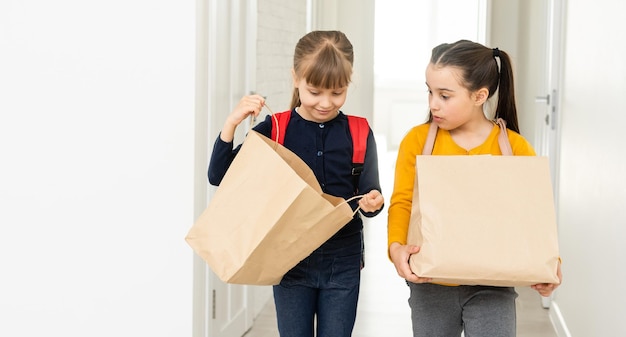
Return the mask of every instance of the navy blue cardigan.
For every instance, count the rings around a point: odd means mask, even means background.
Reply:
[[[379,180],[377,149],[373,133],[370,128],[367,143],[367,148],[363,170],[358,180],[358,186],[354,187],[354,178],[352,174],[352,140],[349,129],[347,116],[340,111],[336,118],[324,123],[319,123],[305,120],[293,109],[292,115],[285,133],[284,146],[300,157],[313,171],[324,193],[348,199],[356,194],[363,194],[375,189],[381,191]],[[215,142],[210,161],[208,172],[209,183],[218,186],[242,145],[235,148],[233,142],[225,142],[218,136]],[[358,213],[335,237],[340,237],[360,232],[362,228],[362,221]],[[271,116],[266,116],[265,120],[257,125],[252,129],[269,138],[271,133],[272,121]],[[375,212],[362,214],[367,217],[372,217],[380,213],[382,209]],[[353,211],[357,206],[357,200],[350,202]]]

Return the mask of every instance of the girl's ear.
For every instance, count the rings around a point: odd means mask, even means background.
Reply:
[[[293,85],[294,87],[298,87],[298,79],[294,69],[292,68],[291,67],[291,72],[293,81]]]
[[[474,92],[474,100],[476,105],[480,105],[484,104],[489,97],[489,90],[485,87],[483,87]]]

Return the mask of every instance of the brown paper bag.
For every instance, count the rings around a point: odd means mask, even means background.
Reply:
[[[222,281],[235,284],[268,285],[278,284],[285,273],[310,254],[353,218],[353,211],[344,199],[324,194],[311,169],[295,154],[281,145],[251,130],[208,206],[189,231],[186,240],[196,253],[203,258]]]
[[[408,243],[421,246],[420,252],[411,256],[410,267],[417,276],[434,278],[432,282],[468,285],[523,286],[539,283],[559,283],[556,273],[559,260],[556,222],[548,159],[544,157],[520,156],[416,156],[416,179],[408,238]]]

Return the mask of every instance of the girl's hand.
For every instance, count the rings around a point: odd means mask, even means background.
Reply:
[[[393,242],[389,248],[389,252],[392,262],[393,262],[399,276],[405,279],[410,282],[415,283],[424,283],[431,282],[432,278],[426,278],[420,277],[414,274],[411,270],[409,264],[409,259],[411,255],[419,252],[420,249],[421,248],[413,245],[402,245],[397,242]]]
[[[541,296],[546,297],[550,296],[555,289],[562,283],[561,263],[559,263],[557,267],[557,275],[559,279],[559,283],[552,284],[546,283],[536,284],[531,286],[531,288],[537,291]]]
[[[221,139],[226,142],[231,142],[234,138],[235,128],[250,115],[258,116],[265,103],[265,99],[259,95],[249,95],[243,97],[227,118],[225,122],[224,126],[220,135]]]
[[[383,205],[384,199],[381,193],[377,190],[373,190],[368,193],[364,195],[360,199],[358,203],[361,210],[365,212],[373,212],[379,210]]]

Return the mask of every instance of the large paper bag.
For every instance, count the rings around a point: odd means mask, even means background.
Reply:
[[[558,283],[557,268],[559,261],[556,221],[548,161],[546,157],[522,156],[417,156],[413,205],[407,242],[421,247],[420,252],[410,257],[410,267],[417,276],[433,278],[433,282],[466,285],[523,286],[539,283]]]
[[[311,169],[296,155],[281,145],[251,130],[206,209],[196,221],[186,236],[186,240],[196,253],[205,260],[217,276],[226,283],[257,285],[271,285],[279,283],[283,275],[327,240],[352,219],[353,212],[346,200],[323,193]]]

